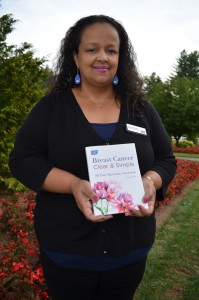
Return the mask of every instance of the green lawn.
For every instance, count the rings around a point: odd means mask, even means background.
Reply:
[[[192,158],[196,158],[199,159],[199,154],[195,154],[181,153],[174,153],[175,156],[178,157]]]
[[[145,276],[133,300],[199,300],[199,177],[186,193],[169,218],[157,231],[156,241],[152,250],[149,256]]]

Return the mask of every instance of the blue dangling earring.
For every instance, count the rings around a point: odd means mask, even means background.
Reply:
[[[118,77],[119,76],[115,75],[112,82],[114,86],[118,85],[119,79],[118,81]]]
[[[77,75],[75,77],[75,81],[76,85],[79,85],[81,82],[81,76],[80,78],[78,67],[77,69]]]

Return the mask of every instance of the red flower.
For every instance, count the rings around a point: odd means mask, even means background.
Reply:
[[[4,278],[8,276],[8,274],[2,271],[0,271],[0,278]]]
[[[15,272],[19,270],[24,268],[24,264],[20,262],[20,263],[13,262],[13,271]]]
[[[27,232],[23,232],[21,229],[18,233],[18,235],[24,237],[28,235],[28,233]]]

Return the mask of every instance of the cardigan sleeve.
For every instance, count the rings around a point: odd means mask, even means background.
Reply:
[[[166,130],[158,113],[154,107],[150,103],[149,106],[150,129],[151,141],[154,153],[154,162],[152,170],[158,173],[161,177],[163,182],[162,187],[157,193],[157,200],[161,200],[163,199],[170,181],[171,182],[175,175],[177,167],[176,160],[173,154],[171,142]]]
[[[27,187],[37,192],[39,192],[41,188],[42,184],[50,170],[52,169],[53,165],[48,160],[48,129],[51,117],[52,111],[52,100],[50,96],[45,96],[35,105],[29,114],[19,130],[16,136],[14,147],[10,154],[9,159],[9,167],[12,174],[23,184]]]

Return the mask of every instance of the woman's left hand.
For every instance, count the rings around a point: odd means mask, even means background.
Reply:
[[[139,205],[138,204],[139,210],[131,207],[125,214],[126,216],[130,216],[141,217],[149,216],[153,213],[155,206],[156,194],[156,190],[154,185],[149,179],[142,177],[145,193],[145,194],[142,201],[144,202],[142,203],[148,203],[148,208],[143,207],[145,206]]]

